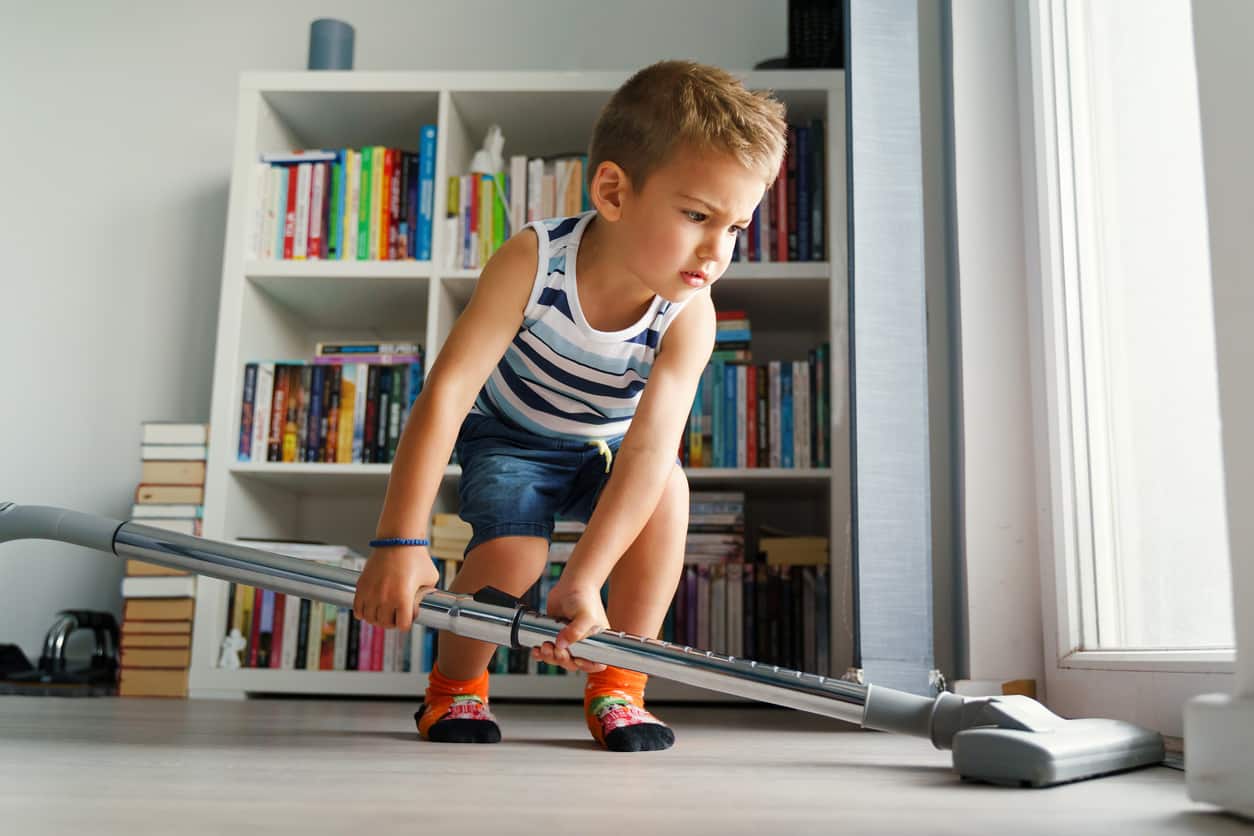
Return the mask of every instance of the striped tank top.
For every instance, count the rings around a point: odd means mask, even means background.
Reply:
[[[583,441],[618,438],[626,433],[651,369],[664,332],[683,306],[655,296],[646,313],[636,323],[620,331],[606,332],[593,329],[583,316],[576,287],[576,255],[581,236],[596,213],[591,211],[575,217],[538,221],[527,225],[538,236],[539,254],[536,275],[520,329],[478,395],[471,412],[487,415],[537,435]]]

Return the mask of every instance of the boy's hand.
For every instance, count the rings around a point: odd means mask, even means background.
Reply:
[[[353,608],[354,615],[361,620],[380,627],[407,630],[412,626],[416,596],[419,589],[425,587],[433,588],[438,584],[439,575],[426,547],[415,546],[375,548],[358,580]]]
[[[568,649],[570,645],[609,627],[608,621],[598,589],[569,582],[563,577],[550,590],[547,601],[547,614],[552,617],[566,619],[570,621],[558,635],[555,643],[547,642],[531,651],[533,658],[574,671],[578,670],[593,673],[605,670],[605,665],[571,657]]]

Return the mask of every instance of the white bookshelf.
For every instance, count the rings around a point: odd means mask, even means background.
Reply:
[[[244,364],[256,360],[310,358],[319,339],[415,338],[426,346],[427,364],[432,363],[475,286],[477,271],[449,270],[439,229],[448,175],[464,173],[489,124],[502,126],[506,154],[546,155],[585,151],[599,110],[629,72],[283,72],[241,76],[213,380],[210,442],[203,531],[210,540],[249,537],[316,539],[347,544],[366,555],[385,491],[389,464],[239,463],[236,454]],[[851,654],[847,374],[847,322],[844,77],[836,71],[741,72],[750,88],[774,90],[797,122],[821,116],[825,123],[828,262],[734,263],[712,292],[719,307],[747,309],[753,325],[755,362],[799,358],[821,341],[832,345],[832,467],[812,469],[688,469],[693,490],[744,490],[750,531],[760,522],[828,532],[832,546],[832,670],[842,671]],[[257,261],[246,258],[250,170],[261,152],[301,148],[382,145],[416,150],[420,124],[438,125],[435,178],[436,223],[432,261]],[[241,698],[251,693],[421,696],[427,676],[418,671],[421,642],[415,636],[413,673],[216,668],[225,623],[228,583],[206,578],[198,584],[190,681],[191,697]],[[580,676],[493,675],[493,697],[578,699],[583,691]],[[713,693],[655,679],[650,685],[651,699],[722,698]],[[435,511],[456,511],[458,466],[448,466]]]

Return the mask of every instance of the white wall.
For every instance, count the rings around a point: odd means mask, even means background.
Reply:
[[[1254,262],[1254,244],[1250,235],[1254,214],[1254,162],[1249,153],[1254,134],[1254,111],[1248,94],[1254,77],[1248,58],[1254,26],[1254,5],[1242,0],[1195,0],[1192,7],[1206,190],[1224,460],[1229,551],[1231,561],[1237,649],[1236,693],[1254,700],[1254,518],[1249,511],[1254,500],[1254,390],[1251,373],[1254,360],[1254,290],[1249,268]]]
[[[5,161],[5,196],[0,202],[0,358],[5,395],[0,405],[0,500],[54,505],[125,518],[139,473],[138,428],[143,420],[205,420],[208,413],[237,81],[240,70],[305,69],[309,21],[322,15],[345,19],[357,27],[355,68],[362,70],[475,69],[632,69],[663,58],[686,58],[742,69],[786,52],[786,0],[642,0],[613,4],[573,0],[406,2],[371,0],[355,2],[123,2],[35,3],[0,1],[0,159]],[[121,562],[62,544],[28,541],[0,546],[0,643],[15,642],[34,661],[56,610],[73,607],[120,611]]]

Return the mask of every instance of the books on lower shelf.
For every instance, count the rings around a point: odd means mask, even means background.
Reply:
[[[251,362],[245,364],[241,397],[237,461],[249,462],[387,463],[393,459],[402,429],[423,384],[424,351],[419,343],[319,343],[313,361]]]
[[[357,619],[349,608],[232,582],[227,594],[226,631],[218,667],[266,668],[284,670],[386,672],[410,672],[414,631],[384,630]],[[346,546],[240,538],[236,542],[287,556],[360,571],[366,559]]]
[[[310,150],[265,154],[252,166],[250,188],[252,214],[248,221],[246,248],[249,258],[271,260],[431,260],[435,159],[437,126],[424,124],[419,130],[417,152],[374,145],[358,149]]]

